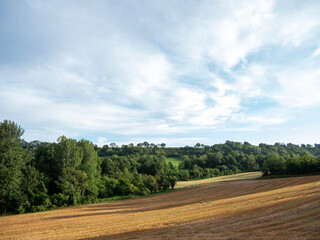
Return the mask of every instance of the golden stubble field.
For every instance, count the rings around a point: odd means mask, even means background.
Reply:
[[[308,176],[306,177],[298,177],[275,179],[233,181],[223,182],[216,182],[192,188],[187,188],[172,192],[147,197],[82,206],[45,212],[4,217],[0,217],[0,239],[320,239],[320,176]],[[245,175],[239,175],[243,180]]]

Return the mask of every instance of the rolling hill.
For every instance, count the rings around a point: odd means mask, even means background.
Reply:
[[[308,176],[273,179],[262,179],[220,182],[212,183],[201,186],[172,191],[165,194],[159,194],[126,200],[72,207],[65,209],[20,215],[0,217],[0,239],[7,239],[142,239],[276,239],[320,239],[320,176]]]

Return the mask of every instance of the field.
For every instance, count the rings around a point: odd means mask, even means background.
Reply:
[[[0,217],[0,239],[7,239],[320,239],[320,176],[308,176],[273,179],[264,179],[218,182],[147,197],[74,207],[58,210],[29,214]],[[237,175],[244,180],[244,175]]]
[[[177,167],[178,168],[180,163],[182,160],[178,158],[166,158],[167,162],[171,162],[173,166]]]
[[[177,183],[175,188],[178,189],[189,187],[200,186],[206,184],[213,183],[230,181],[249,180],[256,179],[262,176],[262,173],[260,172],[251,172],[247,173],[243,173],[231,175],[217,177],[206,179],[191,181],[181,181]]]

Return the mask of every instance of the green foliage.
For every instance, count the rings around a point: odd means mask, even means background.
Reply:
[[[270,155],[265,161],[263,165],[263,169],[264,175],[278,175],[285,174],[286,172],[286,162],[284,158],[278,155]]]
[[[167,178],[164,178],[162,182],[161,188],[162,186],[163,191],[165,191],[170,187],[170,183]]]
[[[48,177],[48,185],[49,193],[52,194],[62,193],[64,195],[68,196],[68,204],[75,204],[93,202],[97,199],[99,192],[99,182],[101,170],[100,165],[101,163],[93,144],[91,142],[84,140],[77,141],[73,139],[69,139],[63,136],[58,139],[58,143],[40,145],[38,149],[35,152],[35,156],[34,165]]]
[[[193,147],[167,148],[164,143],[157,145],[146,141],[135,146],[133,144],[118,146],[114,143],[99,148],[90,142],[83,139],[79,141],[61,136],[56,143],[45,143],[38,141],[27,142],[21,139],[24,130],[13,122],[5,120],[0,124],[0,214],[42,211],[46,209],[99,201],[99,199],[116,199],[134,195],[143,195],[174,188],[178,180],[200,179],[249,171],[255,171],[262,170],[265,175],[296,174],[320,172],[320,144],[308,145],[281,144],[277,143],[273,145],[261,144],[257,147],[246,142],[242,143],[228,141],[224,144],[219,144],[208,146],[198,143]]]
[[[23,177],[22,169],[25,167],[27,161],[29,160],[28,157],[23,150],[21,143],[21,137],[25,131],[22,128],[12,121],[5,120],[0,123],[0,213],[20,212],[24,212],[24,209],[21,208],[25,198],[22,187]]]
[[[189,179],[190,175],[188,170],[186,169],[180,169],[179,173],[179,177],[180,179],[185,181]]]
[[[263,170],[265,176],[268,175],[272,175],[295,174],[303,174],[317,172],[320,170],[320,164],[319,160],[316,160],[314,156],[306,154],[299,156],[295,155],[286,159],[277,155],[270,156],[264,161]]]
[[[52,205],[51,199],[50,198],[46,192],[42,192],[40,191],[34,192],[29,189],[28,188],[27,197],[28,195],[28,200],[25,204],[24,206],[24,210],[27,212],[32,212],[43,211],[50,208]]]
[[[193,167],[193,172],[192,170],[194,178],[197,179],[198,179],[202,177],[202,171],[200,171],[200,169],[197,165],[196,163]]]
[[[213,175],[213,177],[221,176],[220,175],[220,170],[216,168],[212,168],[214,169],[210,169],[211,175]]]
[[[167,179],[171,187],[171,189],[175,189],[174,188],[178,180],[176,176],[168,176]]]
[[[51,203],[52,202],[54,207],[67,206],[68,206],[69,202],[69,195],[63,194],[64,193],[59,193],[57,194],[53,194],[50,199],[51,199]]]
[[[172,157],[170,158],[166,158],[166,160],[167,162],[172,164],[174,168],[175,167],[178,168],[180,163],[181,163],[182,160],[178,158],[174,158]]]
[[[22,184],[22,189],[24,190],[26,198],[24,199],[26,200],[22,205],[24,209],[24,211],[29,212],[33,212],[46,210],[52,206],[52,203],[48,194],[48,191],[45,185],[47,181],[47,180],[43,173],[40,173],[35,167],[28,165],[23,170],[24,180]]]
[[[154,177],[150,175],[144,175],[143,178],[143,182],[147,189],[152,193],[152,192],[156,192],[158,187],[158,184],[155,178],[156,177]]]
[[[77,204],[84,202],[85,198],[85,193],[87,186],[87,174],[81,170],[77,170],[73,168],[69,167],[65,168],[63,168],[62,171],[61,176],[59,176],[57,183],[62,193],[69,196],[69,203],[70,205]]]
[[[108,176],[102,176],[102,177],[99,182],[99,188],[98,186],[99,192],[99,198],[106,198],[111,197],[116,195],[115,192],[116,194],[118,183],[119,182],[117,179],[106,177]]]

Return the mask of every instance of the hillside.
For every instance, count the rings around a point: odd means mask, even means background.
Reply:
[[[4,217],[0,218],[0,239],[42,239],[46,238],[55,239],[111,239],[170,239],[174,238],[185,239],[211,239],[215,238],[224,239],[236,238],[255,239],[269,239],[277,237],[277,239],[312,239],[319,238],[320,230],[320,176],[308,176],[276,179],[250,180],[223,182],[208,184],[199,187],[183,189],[165,194],[159,194],[147,197],[67,208],[66,209]]]
[[[222,182],[234,181],[245,180],[251,180],[256,179],[262,176],[262,173],[260,172],[249,172],[247,173],[242,173],[224,176],[217,177],[205,179],[190,181],[179,181],[176,186],[175,188],[178,189],[190,187],[200,186],[206,184]]]
[[[0,125],[0,215],[30,213],[70,206],[100,202],[112,198],[127,198],[131,196],[143,196],[158,192],[162,192],[175,187],[177,181],[189,181],[185,184],[190,185],[190,180],[208,179],[215,177],[228,176],[241,173],[262,171],[264,176],[273,175],[291,175],[320,173],[320,144],[308,145],[278,144],[271,145],[263,144],[256,146],[246,142],[242,143],[229,141],[223,144],[207,145],[196,144],[194,148],[189,146],[174,148],[166,148],[164,143],[159,145],[147,142],[118,146],[114,143],[100,147],[85,139],[79,140],[60,136],[55,143],[37,141],[27,142],[22,139],[24,129],[13,121],[5,119]],[[205,184],[212,180],[203,180]]]

